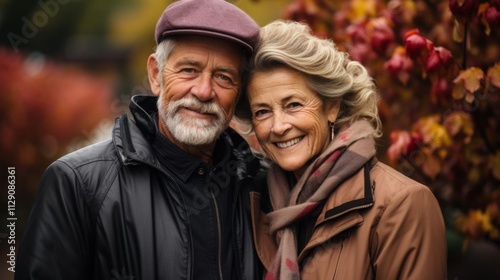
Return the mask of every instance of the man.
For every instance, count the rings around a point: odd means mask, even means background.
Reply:
[[[27,227],[18,257],[16,279],[257,279],[257,275],[250,226],[246,210],[246,189],[252,186],[251,176],[259,167],[245,142],[233,131],[227,128],[233,114],[246,61],[258,41],[259,27],[248,15],[233,5],[221,0],[186,0],[173,3],[166,9],[157,23],[156,32],[157,51],[148,58],[147,68],[153,96],[136,96],[132,98],[130,108],[135,121],[131,121],[126,115],[117,118],[111,140],[88,147],[59,159],[48,168],[43,178]]]

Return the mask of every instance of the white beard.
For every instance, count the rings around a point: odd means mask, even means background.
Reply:
[[[158,103],[158,110],[161,117],[167,128],[175,139],[180,142],[189,145],[201,145],[213,143],[218,137],[228,126],[228,122],[224,112],[217,104],[211,102],[207,103],[202,102],[195,98],[185,98],[164,104],[161,94]],[[177,112],[182,108],[186,108],[203,113],[208,113],[216,115],[215,120],[198,119],[198,118],[183,116]]]

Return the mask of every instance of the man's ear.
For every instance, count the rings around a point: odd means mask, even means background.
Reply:
[[[155,96],[159,96],[159,95],[161,91],[161,86],[160,79],[161,79],[158,67],[158,62],[157,64],[156,57],[152,54],[148,57],[147,65],[148,79],[152,92]]]

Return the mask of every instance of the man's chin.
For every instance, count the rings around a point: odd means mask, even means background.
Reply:
[[[222,132],[215,128],[211,128],[194,126],[188,127],[184,125],[182,126],[177,126],[172,133],[175,139],[180,142],[184,144],[191,145],[207,145],[215,142],[218,137]]]

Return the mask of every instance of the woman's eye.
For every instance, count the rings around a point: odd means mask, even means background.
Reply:
[[[287,106],[287,108],[292,108],[290,109],[296,108],[302,106],[300,103],[296,102],[292,102],[291,104],[290,102]]]
[[[270,111],[266,110],[262,109],[263,110],[257,110],[254,114],[255,118],[256,117],[264,115]]]

